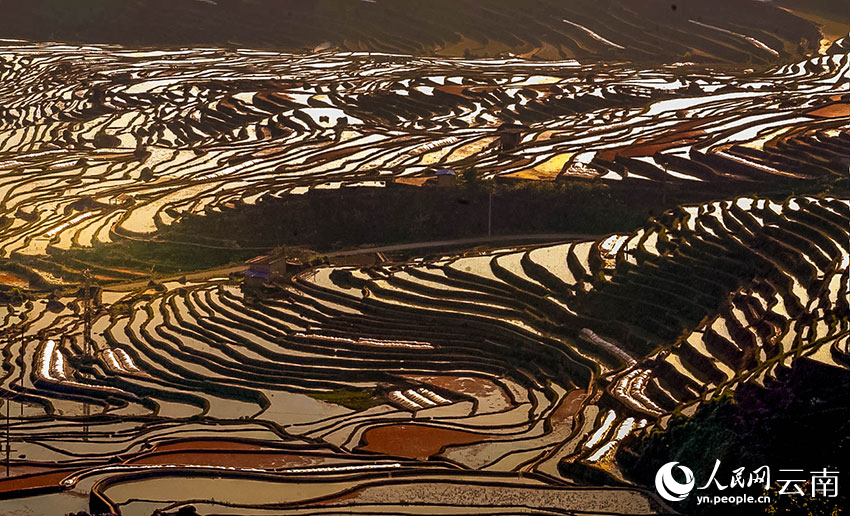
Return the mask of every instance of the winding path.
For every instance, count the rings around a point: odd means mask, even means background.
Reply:
[[[571,240],[593,240],[600,237],[599,235],[568,233],[546,233],[542,234],[503,235],[409,243],[368,247],[336,251],[323,254],[329,258],[336,257],[351,256],[369,253],[390,252],[472,245],[498,242],[503,243],[524,241],[536,243],[555,242]],[[187,274],[174,275],[163,278],[158,278],[157,282],[174,281],[184,277],[188,281],[194,281],[225,276],[246,270],[248,266],[242,265],[231,266],[205,270]],[[131,291],[146,286],[149,280],[108,285],[105,289],[111,291]]]

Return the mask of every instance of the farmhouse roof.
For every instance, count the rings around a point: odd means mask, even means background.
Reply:
[[[255,278],[262,279],[266,279],[270,276],[268,272],[264,271],[257,271],[249,269],[243,273],[245,277]]]

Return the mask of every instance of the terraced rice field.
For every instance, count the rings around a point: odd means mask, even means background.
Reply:
[[[823,43],[812,24],[791,30],[791,12],[754,6],[732,25],[690,5],[686,22],[659,19],[655,36],[646,35],[654,0],[622,17],[597,20],[595,2],[573,2],[557,18],[531,26],[502,17],[473,35],[452,30],[427,38],[424,31],[369,38],[351,27],[323,26],[339,39],[320,34],[313,53],[216,46],[156,47],[109,44],[66,44],[0,39],[0,249],[3,295],[32,287],[50,296],[0,306],[0,386],[8,476],[0,481],[0,514],[104,512],[143,516],[192,504],[200,514],[284,515],[357,514],[621,515],[672,514],[654,494],[624,481],[615,456],[624,438],[667,427],[672,415],[689,415],[714,395],[746,383],[762,384],[801,360],[850,368],[850,201],[845,194],[850,172],[850,36]],[[74,281],[89,264],[60,262],[57,252],[125,240],[151,240],[182,219],[321,189],[390,188],[423,182],[441,169],[474,170],[485,181],[556,181],[717,200],[669,208],[636,230],[588,240],[452,253],[366,267],[318,266],[277,280],[261,295],[232,277],[168,282],[128,291],[80,288]],[[802,34],[824,52],[798,62],[789,60]],[[504,57],[481,58],[458,49],[473,42]],[[148,278],[150,272],[125,269],[95,279]],[[500,140],[503,123],[521,133],[515,147]],[[775,32],[756,29],[758,15],[770,12]],[[781,202],[754,196],[762,192],[798,192]],[[640,60],[660,52],[671,64]],[[173,1],[175,11],[200,8]],[[459,1],[468,17],[481,12]]]
[[[637,231],[586,242],[572,242],[366,268],[321,267],[296,275],[271,298],[257,300],[228,279],[170,285],[128,294],[105,292],[92,323],[91,352],[85,353],[78,298],[61,299],[63,309],[37,302],[6,313],[5,326],[26,326],[24,339],[9,336],[4,355],[3,389],[17,396],[11,406],[12,468],[35,473],[16,482],[43,488],[67,508],[90,497],[93,507],[119,509],[123,515],[145,515],[174,503],[192,502],[202,513],[267,514],[356,512],[414,514],[423,512],[512,514],[529,505],[546,514],[565,510],[649,514],[666,511],[652,496],[635,488],[579,488],[576,475],[589,466],[619,476],[613,454],[625,436],[664,424],[672,413],[688,413],[718,390],[746,382],[761,382],[798,360],[815,360],[841,367],[850,366],[850,199],[796,196],[782,203],[742,197],[670,210]],[[340,392],[366,392],[371,403],[359,409],[325,401]]]
[[[747,192],[764,185],[774,188],[847,177],[850,62],[847,39],[835,41],[828,54],[758,72],[730,72],[684,62],[645,70],[624,64],[584,64],[571,60],[535,62],[518,59],[411,58],[403,55],[345,52],[302,54],[211,48],[160,50],[30,43],[5,40],[0,48],[0,213],[3,225],[0,252],[4,257],[44,255],[52,251],[113,241],[117,238],[147,238],[188,214],[201,214],[319,188],[382,187],[400,178],[426,177],[441,168],[463,170],[473,166],[484,178],[557,180],[592,179],[635,188],[662,183],[673,191]],[[505,122],[525,125],[519,148],[501,149],[497,127]],[[119,278],[134,271],[113,271]]]

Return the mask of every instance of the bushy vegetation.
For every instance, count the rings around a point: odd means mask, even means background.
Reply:
[[[497,235],[528,233],[569,232],[595,234],[630,230],[640,225],[651,210],[657,209],[658,198],[643,198],[614,190],[602,183],[588,182],[565,184],[526,182],[514,185],[493,184],[481,181],[472,183],[461,182],[457,188],[433,188],[393,187],[382,189],[343,189],[336,191],[315,191],[304,195],[268,200],[257,205],[205,216],[189,218],[164,234],[163,239],[199,242],[199,234],[207,237],[205,241],[235,239],[239,246],[302,245],[324,251],[347,245],[382,244],[469,237],[486,235],[489,195],[492,190],[492,231]]]
[[[259,250],[225,246],[220,247],[200,245],[190,241],[180,242],[153,240],[133,240],[121,239],[109,244],[97,245],[91,248],[76,248],[65,251],[59,250],[51,250],[52,257],[57,261],[77,270],[90,269],[95,274],[101,269],[109,275],[125,270],[140,273],[148,273],[152,276],[207,269],[232,263],[239,263],[263,252]],[[57,275],[62,275],[61,271],[56,271]]]
[[[51,249],[52,258],[73,270],[88,269],[110,275],[127,271],[148,273],[152,276],[206,269],[243,261],[278,246],[304,246],[324,252],[355,245],[382,245],[483,236],[487,234],[489,194],[492,190],[492,230],[494,235],[541,233],[603,234],[618,231],[628,231],[640,225],[652,210],[660,210],[657,195],[627,195],[600,182],[553,183],[527,182],[512,184],[496,184],[466,177],[456,188],[422,188],[406,187],[341,189],[337,191],[314,191],[304,195],[270,199],[257,204],[189,218],[161,231],[155,239],[120,239],[114,243],[64,251]],[[62,276],[62,270],[50,271]]]
[[[73,271],[88,269],[94,274],[130,279],[133,274],[144,273],[153,276],[213,268],[241,262],[278,246],[301,246],[327,253],[348,246],[382,245],[487,236],[489,197],[492,191],[492,235],[513,235],[543,233],[569,233],[593,235],[631,231],[643,224],[646,219],[680,203],[699,201],[711,197],[712,192],[674,192],[665,199],[655,188],[627,188],[598,181],[584,180],[561,182],[533,181],[503,182],[481,180],[474,169],[460,172],[456,188],[409,187],[361,188],[312,191],[303,195],[263,200],[255,205],[241,206],[199,216],[190,216],[160,231],[155,239],[120,239],[113,243],[64,251],[51,248],[52,259]],[[44,262],[40,266],[58,276],[66,276],[61,267]],[[784,199],[789,192],[783,191],[765,197]]]
[[[677,461],[692,468],[699,487],[710,477],[716,458],[721,461],[722,482],[728,484],[731,469],[744,466],[748,472],[763,465],[770,466],[773,477],[772,503],[768,506],[753,505],[723,506],[723,513],[753,516],[759,514],[829,516],[839,515],[847,503],[846,490],[839,489],[837,498],[813,498],[809,495],[777,495],[775,479],[779,469],[803,469],[807,474],[824,469],[842,472],[842,458],[847,456],[850,437],[850,399],[847,394],[850,383],[850,375],[847,371],[801,358],[792,369],[781,371],[776,380],[762,388],[750,383],[741,384],[734,394],[725,393],[702,405],[691,418],[681,416],[672,418],[667,431],[654,431],[645,438],[627,438],[617,457],[629,477],[651,488],[658,468],[669,461]],[[675,508],[687,514],[717,514],[718,506],[696,504],[696,498],[693,494]],[[749,494],[760,495],[760,490],[753,487]]]
[[[343,406],[352,410],[359,411],[365,410],[383,403],[383,401],[378,399],[373,392],[365,390],[355,390],[342,388],[326,392],[317,392],[307,394],[312,398]]]

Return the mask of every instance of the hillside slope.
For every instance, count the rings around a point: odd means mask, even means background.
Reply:
[[[683,58],[694,61],[754,63],[771,62],[817,51],[820,35],[817,25],[771,3],[746,0],[719,0],[713,3],[690,0],[593,0],[513,2],[506,0],[436,0],[428,2],[405,2],[398,0],[318,0],[313,2],[253,0],[128,0],[116,3],[103,0],[35,0],[27,2],[0,0],[0,36],[9,38],[142,45],[226,44],[294,50],[333,46],[341,49],[392,52],[418,55],[493,56],[510,52],[544,59],[601,57],[669,62]]]

